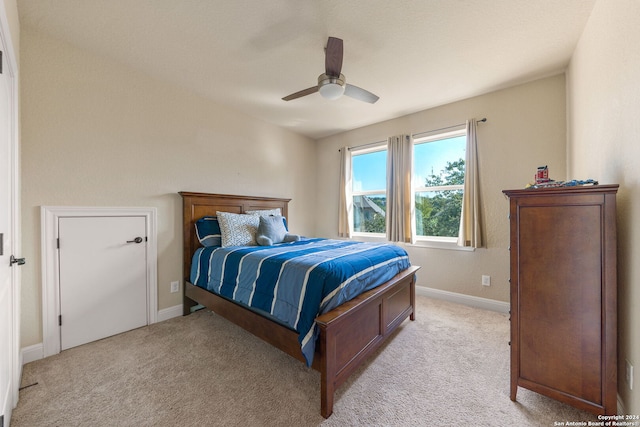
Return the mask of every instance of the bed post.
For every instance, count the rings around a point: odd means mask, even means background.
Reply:
[[[413,321],[415,320],[415,316],[416,312],[415,307],[416,307],[415,298],[415,289],[416,283],[417,277],[416,279],[416,274],[413,274],[411,281],[412,282],[410,286],[410,304],[413,309],[409,317],[410,320]]]
[[[328,333],[326,328],[320,325],[320,334],[319,338],[320,354],[321,392],[321,414],[324,418],[328,418],[332,414],[333,410],[335,387],[334,380],[336,376],[336,370],[335,353],[328,351],[335,347],[335,338],[332,334]]]
[[[182,289],[183,299],[183,316],[191,314],[191,308],[198,304],[186,296],[186,285],[189,279],[192,249],[193,245],[194,233],[193,221],[194,222],[192,206],[194,202],[192,194],[185,192],[179,192],[183,200],[183,236],[183,285]]]
[[[187,297],[185,293],[186,291],[186,286],[183,286],[183,317],[192,313],[191,308],[199,304],[196,302]]]

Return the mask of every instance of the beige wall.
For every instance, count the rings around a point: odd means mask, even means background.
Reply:
[[[628,414],[640,414],[640,375],[636,374],[634,390],[630,391],[625,381],[625,360],[631,361],[637,372],[640,365],[640,290],[638,286],[640,282],[640,222],[640,119],[640,36],[640,3],[636,0],[598,0],[574,54],[568,72],[568,134],[568,169],[574,176],[589,176],[603,183],[620,183],[617,202],[618,214],[618,259],[619,337],[618,390]]]
[[[23,271],[22,314],[22,347],[41,342],[40,205],[77,206],[150,206],[158,209],[158,309],[181,304],[181,293],[169,294],[169,282],[182,279],[181,197],[176,193],[180,190],[283,197],[290,198],[290,227],[297,233],[311,235],[314,230],[315,145],[314,141],[218,105],[88,52],[76,49],[22,27],[21,109],[22,117],[22,209],[23,255],[29,260]]]
[[[339,147],[359,145],[384,140],[389,136],[402,133],[416,133],[462,123],[468,118],[487,118],[487,122],[478,125],[478,148],[483,221],[485,229],[487,247],[473,252],[407,247],[412,263],[422,267],[418,274],[417,285],[502,301],[509,301],[509,252],[508,203],[501,191],[505,189],[522,188],[531,181],[538,165],[549,165],[551,178],[565,180],[565,144],[566,138],[565,115],[565,80],[563,74],[544,79],[369,126],[323,139],[318,142],[318,215],[317,234],[322,236],[337,237],[338,176]],[[481,286],[482,274],[491,275],[492,283],[490,287]]]

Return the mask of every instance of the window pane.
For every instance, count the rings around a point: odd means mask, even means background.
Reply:
[[[386,189],[386,172],[387,150],[362,154],[352,155],[352,176],[353,178],[352,191],[357,192],[363,191],[382,190]]]
[[[458,237],[462,202],[465,167],[466,134],[462,133],[442,139],[432,138],[423,142],[418,141],[414,146],[414,183],[416,190],[415,195],[416,233],[418,237]],[[425,187],[441,187],[425,191]],[[459,186],[450,189],[446,189],[447,186]]]
[[[456,137],[416,144],[414,147],[414,183],[419,187],[425,186],[452,185],[459,185],[464,183],[464,165],[466,142],[466,135]]]
[[[353,196],[354,226],[354,232],[386,233],[386,195],[383,193],[378,195],[358,196]]]
[[[447,190],[445,191],[423,192],[416,193],[415,205],[416,225],[416,236],[458,237],[463,190]]]

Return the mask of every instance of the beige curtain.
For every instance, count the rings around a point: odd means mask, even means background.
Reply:
[[[479,182],[477,152],[476,119],[471,119],[466,122],[467,130],[467,137],[465,167],[464,192],[463,196],[460,226],[457,243],[458,246],[478,248],[483,246],[481,225],[480,220],[480,205]]]
[[[412,195],[413,153],[413,146],[412,137],[408,135],[399,135],[388,138],[387,167],[387,198],[386,221],[386,238],[392,242],[413,242],[413,229],[414,203]]]
[[[338,233],[339,237],[350,238],[353,230],[353,207],[352,186],[351,153],[348,147],[343,147],[340,151],[340,160],[339,207],[339,216]]]

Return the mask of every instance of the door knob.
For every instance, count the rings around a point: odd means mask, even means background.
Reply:
[[[134,239],[126,242],[129,243],[134,243],[138,244],[142,242],[143,240],[143,238],[141,237],[137,237]]]
[[[10,266],[14,265],[12,264],[24,265],[26,262],[25,258],[15,258],[14,255],[11,255],[10,258]]]

